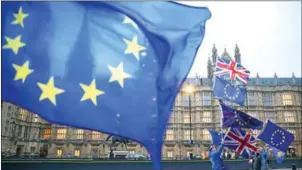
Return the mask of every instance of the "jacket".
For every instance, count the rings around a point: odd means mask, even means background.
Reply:
[[[223,150],[223,144],[221,144],[216,151],[211,152],[210,155],[210,160],[212,164],[212,170],[222,170],[223,168],[222,169],[223,165],[223,161],[220,156],[221,156],[221,154]]]

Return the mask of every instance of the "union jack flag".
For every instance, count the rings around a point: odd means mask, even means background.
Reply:
[[[250,71],[248,70],[240,64],[232,60],[227,60],[229,59],[219,57],[217,61],[216,62],[215,72],[214,74],[219,77],[223,77],[228,78],[232,80],[236,80],[244,83],[247,84],[248,82]]]
[[[256,144],[257,140],[255,138],[245,131],[237,128],[229,128],[229,129],[225,136],[224,142],[224,146],[229,148],[233,150],[238,154],[244,157],[245,158],[251,158],[257,150]]]

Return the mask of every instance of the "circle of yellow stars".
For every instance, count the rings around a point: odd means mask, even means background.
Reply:
[[[277,146],[278,148],[278,146],[283,144],[284,143],[285,143],[286,136],[285,138],[285,133],[279,129],[278,129],[276,130],[275,130],[270,139],[271,140],[271,144],[274,146]],[[282,138],[279,143],[275,143],[274,140],[274,139],[276,135],[277,134],[279,134],[277,133],[281,134]]]
[[[41,94],[39,100],[40,101],[47,99],[54,105],[56,105],[56,96],[65,92],[66,91],[55,86],[55,80],[53,76],[48,79],[47,83],[37,82],[37,86],[41,89]],[[80,101],[84,101],[89,100],[95,105],[97,105],[97,97],[104,94],[105,92],[101,90],[97,89],[96,81],[94,78],[89,85],[84,84],[79,82],[79,86],[83,89],[84,93]],[[116,81],[123,89],[124,85],[124,80],[133,77],[129,74],[124,71],[124,66],[122,61],[118,66],[114,67],[115,66],[108,65],[108,69],[110,70],[111,74],[109,81],[110,83]],[[13,64],[12,65],[16,72],[14,79],[15,81],[22,80],[22,83],[24,83],[29,75],[35,71],[32,69],[30,69],[30,61],[28,60],[21,65]],[[140,52],[146,48],[138,43],[138,37],[134,36],[131,40],[123,39],[127,47],[124,52],[124,54],[133,54],[137,60],[140,60]],[[1,49],[7,50],[11,50],[16,55],[18,55],[20,48],[26,47],[26,43],[21,41],[22,37],[20,34],[13,38],[5,36],[6,44]],[[24,29],[24,20],[30,15],[24,12],[21,6],[17,12],[13,14],[15,20],[10,23],[13,25],[19,25]],[[127,24],[131,24],[134,28],[138,28],[135,22],[128,17],[126,15],[122,23]]]
[[[228,87],[232,86],[229,84],[227,84],[224,88],[224,94],[228,99],[233,100],[234,100],[239,97],[240,89],[236,86],[235,85],[236,91],[235,95],[232,96],[228,95],[227,91]]]
[[[244,127],[248,125],[251,119],[251,117],[249,116],[247,121],[243,121],[239,120],[237,111],[235,111],[235,115],[234,118],[235,116],[235,121],[240,125],[238,126]]]

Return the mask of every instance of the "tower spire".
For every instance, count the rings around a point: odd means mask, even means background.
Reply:
[[[236,62],[239,63],[241,63],[241,56],[239,48],[237,44],[235,46],[235,53],[234,57]]]
[[[213,44],[212,53],[212,60],[214,65],[216,63],[217,55],[218,57],[217,53],[217,49],[215,45],[216,44]]]
[[[224,50],[224,51],[222,55],[223,58],[230,60],[232,59],[228,52],[227,51],[225,47]]]
[[[213,75],[213,70],[212,63],[210,57],[208,57],[207,68],[208,73],[207,78],[208,78],[212,79]]]

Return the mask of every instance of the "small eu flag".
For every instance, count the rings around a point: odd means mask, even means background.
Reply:
[[[224,138],[224,134],[213,130],[208,130],[211,136],[211,144],[216,145],[220,145],[223,138]]]
[[[215,99],[216,98],[222,99],[236,103],[240,105],[244,105],[244,103],[246,95],[246,88],[238,87],[240,86],[233,85],[227,81],[215,76],[214,86],[213,91]]]
[[[274,157],[277,163],[281,164],[283,161],[285,157],[285,153],[276,148],[269,145],[268,146],[270,150],[271,150],[272,154]]]
[[[289,132],[281,127],[280,127],[269,120],[267,120],[266,124],[263,130],[257,137],[259,139],[276,148],[280,150],[281,151],[286,152],[286,151],[289,146],[294,140],[294,135]]]
[[[229,127],[240,128],[259,129],[259,130],[263,128],[263,122],[243,112],[232,108],[228,106],[221,102],[220,101],[220,105],[222,114],[222,127],[224,128]]]
[[[16,104],[32,112],[36,113],[49,122],[79,128],[99,131],[131,139],[144,145],[150,153],[156,170],[160,170],[161,149],[163,142],[163,137],[174,100],[193,63],[196,54],[205,34],[205,23],[210,17],[210,12],[207,8],[186,6],[170,2],[74,2],[70,1],[54,2],[49,1],[41,2],[7,2],[2,2],[2,100]]]

